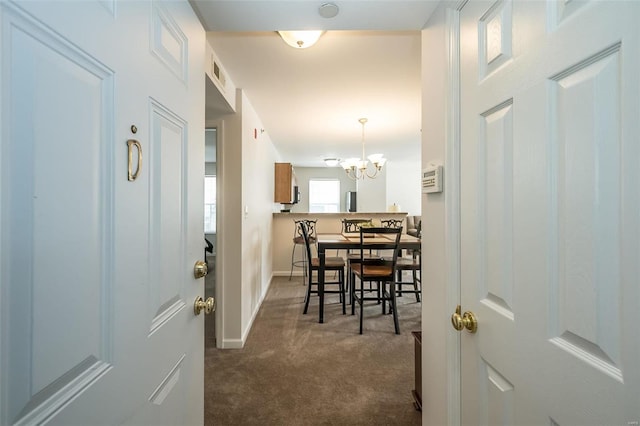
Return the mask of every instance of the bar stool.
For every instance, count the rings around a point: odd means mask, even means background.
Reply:
[[[317,219],[302,219],[300,220],[294,220],[295,227],[294,228],[293,243],[294,243],[291,256],[291,269],[289,279],[290,281],[291,279],[294,267],[298,267],[303,268],[303,273],[305,277],[307,273],[307,255],[305,249],[305,241],[300,224],[303,223],[306,227],[309,240],[309,243],[314,245],[317,243],[316,230],[316,225]],[[300,246],[302,250],[302,260],[295,260],[295,254],[297,246]]]

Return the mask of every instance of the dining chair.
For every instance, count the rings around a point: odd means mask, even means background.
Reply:
[[[338,293],[342,307],[342,313],[346,315],[346,306],[345,279],[345,263],[343,258],[339,257],[325,257],[325,271],[333,271],[337,272],[337,281],[326,281],[326,275],[325,273],[324,294]],[[301,222],[300,227],[308,261],[307,264],[307,273],[308,279],[303,314],[307,314],[310,299],[312,294],[318,294],[318,281],[313,281],[313,272],[316,272],[316,277],[318,276],[320,267],[320,262],[318,257],[313,257],[311,249],[312,243],[308,231],[307,224]],[[327,289],[327,286],[336,286],[336,288]]]
[[[420,302],[421,286],[421,255],[420,250],[408,249],[407,253],[410,257],[402,256],[402,251],[401,251],[396,264],[397,275],[396,284],[397,290],[396,292],[397,296],[401,296],[405,292],[415,293],[416,302]],[[382,227],[389,228],[401,227],[404,221],[403,219],[385,219],[381,221]],[[411,272],[412,281],[403,281],[405,271]],[[411,290],[404,290],[403,286],[410,285],[414,288]],[[418,233],[420,230],[420,224],[418,224]]]
[[[373,224],[372,220],[371,218],[367,219],[362,218],[352,219],[345,218],[341,220],[342,222],[342,233],[357,233],[363,224]]]
[[[310,244],[316,244],[317,237],[316,232],[316,227],[317,219],[301,219],[299,220],[294,220],[294,226],[293,245],[291,257],[291,268],[289,280],[291,280],[294,267],[299,267],[303,268],[303,275],[306,275],[307,265],[308,259],[304,249],[305,242],[304,242],[301,229],[301,223],[306,226]],[[302,260],[295,260],[295,253],[298,246],[303,247]]]
[[[373,227],[373,220],[370,218],[345,218],[341,220],[342,224],[342,233],[358,233],[361,227]],[[356,253],[352,250],[347,250],[346,256],[347,262],[347,269],[349,268],[349,264],[352,260],[356,260],[360,259],[360,254]],[[350,294],[351,284],[351,280],[352,274],[348,274],[346,284],[347,290]],[[381,257],[369,250],[367,257],[378,259]],[[336,253],[337,256],[341,255],[339,250]]]
[[[389,306],[389,311],[393,316],[395,333],[400,334],[395,290],[396,266],[398,256],[400,239],[402,232],[402,227],[396,228],[383,228],[379,227],[371,228],[362,227],[360,230],[359,259],[351,261],[348,268],[350,279],[351,314],[355,315],[355,304],[359,304],[359,333],[363,334],[363,324],[365,301],[375,301],[382,304],[382,313],[386,314],[387,302]],[[368,255],[369,250],[375,250],[384,257],[373,258]],[[370,283],[370,287],[366,290],[364,283]],[[357,280],[361,284],[356,287]]]
[[[421,250],[410,250],[410,257],[398,257],[396,265],[396,270],[397,276],[395,284],[397,288],[396,292],[397,296],[401,296],[405,293],[415,293],[416,302],[421,302]],[[408,281],[404,281],[404,272],[407,271],[411,273],[411,279]],[[405,290],[403,286],[411,286],[412,290]]]
[[[404,223],[404,219],[384,219],[379,222],[381,222],[381,226],[385,228],[391,228],[402,227],[403,223]]]

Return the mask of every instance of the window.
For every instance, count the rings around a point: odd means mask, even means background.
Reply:
[[[309,179],[309,212],[314,213],[321,213],[340,212],[340,181],[336,179]]]
[[[204,198],[205,202],[204,221],[204,233],[216,233],[216,199],[217,195],[216,190],[216,176],[205,176],[205,183],[204,187],[205,189]]]

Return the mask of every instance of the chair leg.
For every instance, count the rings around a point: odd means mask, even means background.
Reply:
[[[291,280],[294,266],[294,261],[295,251],[297,244],[294,243],[291,256],[291,268],[290,272],[289,281]]]
[[[420,292],[421,292],[418,285],[417,271],[415,269],[411,272],[413,272],[412,276],[413,278],[413,284],[416,297],[416,301],[419,302],[421,301],[420,296]]]
[[[304,307],[303,314],[307,314],[310,299],[311,295],[312,281],[312,279],[310,275],[309,278],[307,285],[307,288]]]
[[[355,275],[352,273],[349,274],[350,280],[350,285],[349,283],[350,288],[350,292],[351,310],[351,315],[355,315],[355,290],[356,292],[355,285]]]
[[[386,282],[377,282],[379,291],[378,302],[382,301],[382,314],[386,316],[386,306],[387,302],[386,297]],[[380,291],[381,285],[382,286],[381,293]],[[391,310],[388,312],[391,313]]]
[[[360,292],[361,294],[359,304],[360,305],[359,310],[360,308],[359,317],[359,334],[363,334],[363,321],[364,301],[364,287],[363,283],[361,283]]]
[[[393,313],[393,316],[395,331],[396,334],[400,334],[399,322],[398,315],[396,307],[396,302],[395,283],[391,282],[390,284],[391,304],[391,309]]]
[[[340,289],[340,293],[342,301],[342,311],[343,315],[346,315],[346,298],[347,296],[345,291],[344,274],[344,269],[340,270],[338,270],[338,275],[340,284],[339,285]]]

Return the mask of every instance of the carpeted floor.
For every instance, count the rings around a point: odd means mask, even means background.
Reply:
[[[317,296],[312,296],[308,315],[302,315],[305,288],[299,276],[290,281],[285,277],[276,277],[258,314],[244,348],[239,350],[207,349],[205,356],[205,425],[225,426],[230,425],[421,425],[421,413],[414,408],[411,392],[414,387],[414,339],[410,331],[421,330],[421,306],[410,293],[398,299],[401,335],[394,335],[392,316],[381,314],[381,306],[373,303],[365,308],[364,335],[358,335],[358,310],[353,317],[347,305],[347,315],[342,315],[336,294],[329,296],[325,308],[325,324],[318,324]]]

